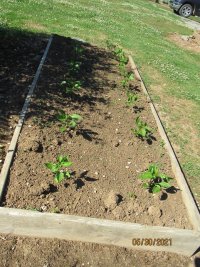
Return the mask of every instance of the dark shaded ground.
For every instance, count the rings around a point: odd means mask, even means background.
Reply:
[[[11,139],[15,125],[18,120],[19,112],[21,111],[26,95],[28,91],[28,87],[31,83],[45,48],[47,40],[45,36],[35,35],[27,32],[23,32],[13,29],[0,28],[0,171],[2,166],[8,145]]]

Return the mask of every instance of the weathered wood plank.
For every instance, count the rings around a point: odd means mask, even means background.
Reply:
[[[90,242],[102,244],[106,244],[136,249],[155,251],[165,251],[177,253],[189,256],[193,254],[200,245],[200,233],[196,231],[164,227],[146,226],[138,224],[107,220],[84,217],[59,214],[43,213],[31,211],[5,208],[0,208],[0,232],[6,234],[11,234],[32,237],[54,238],[77,241]],[[171,239],[172,245],[168,242],[168,246],[149,245],[133,246],[132,242],[133,238],[139,238],[140,240],[148,238],[153,240],[158,239]]]
[[[165,143],[165,147],[167,150],[169,154],[173,171],[177,181],[178,185],[181,190],[182,196],[183,201],[187,209],[188,214],[190,221],[194,228],[196,230],[200,231],[200,214],[188,184],[184,175],[181,169],[180,165],[176,156],[173,148],[165,131],[160,118],[152,101],[146,87],[138,70],[131,56],[129,56],[129,60],[133,70],[135,74],[140,76],[141,85],[144,92],[147,96],[152,112],[157,124],[159,132],[161,136]]]

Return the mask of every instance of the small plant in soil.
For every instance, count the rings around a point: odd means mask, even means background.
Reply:
[[[136,127],[135,129],[131,129],[131,130],[135,136],[142,139],[143,140],[151,140],[152,138],[152,129],[147,125],[148,124],[144,122],[139,118],[141,117],[137,117],[136,120]]]
[[[80,45],[76,45],[75,44],[74,49],[75,54],[81,56],[83,54],[84,50]]]
[[[156,164],[151,164],[148,169],[148,170],[140,174],[139,178],[144,181],[148,181],[143,183],[143,187],[149,190],[150,193],[157,193],[170,187],[171,187],[170,182],[173,178],[169,177],[166,175],[160,172],[159,169]]]
[[[68,156],[58,156],[57,159],[57,163],[53,163],[51,162],[45,163],[45,165],[54,175],[54,180],[56,183],[60,183],[61,181],[65,179],[69,179],[71,176],[71,174],[69,170],[68,169],[73,163],[70,161],[69,160]]]
[[[69,69],[70,71],[75,73],[79,71],[81,66],[81,62],[77,61],[72,61],[70,62],[69,63]]]
[[[60,110],[58,116],[57,114],[57,118],[62,124],[61,128],[60,126],[60,131],[63,132],[67,131],[68,130],[75,129],[82,119],[82,117],[78,114],[70,114],[72,115],[67,114],[62,110]]]
[[[127,106],[131,106],[136,102],[138,98],[137,94],[134,93],[130,91],[127,91],[127,101],[126,102]]]
[[[119,62],[125,64],[125,66],[128,62],[128,59],[125,54],[125,52],[121,49],[123,48],[116,47],[114,51],[113,52]]]
[[[74,81],[69,79],[65,81],[63,81],[61,82],[61,86],[64,87],[66,93],[69,94],[73,93],[74,91],[78,91],[81,87],[81,81]]]
[[[126,72],[126,74],[125,74],[123,79],[122,82],[121,81],[123,87],[126,88],[129,82],[130,81],[134,80],[134,76],[132,72]]]

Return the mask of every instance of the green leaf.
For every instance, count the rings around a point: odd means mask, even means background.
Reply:
[[[62,126],[61,128],[60,126],[60,130],[62,133],[66,131],[67,127],[66,129],[66,126]]]
[[[144,128],[140,129],[140,135],[143,137],[147,136],[146,135],[146,130],[147,129]]]
[[[65,114],[58,114],[57,117],[58,120],[62,122],[65,122],[66,121],[68,116]]]
[[[60,164],[63,160],[63,156],[58,156],[57,159],[59,163],[60,161]]]
[[[70,178],[71,176],[70,172],[69,171],[65,171],[67,172],[64,172],[66,178]]]
[[[130,75],[129,73],[129,80],[134,80],[134,76],[132,72]]]
[[[160,182],[159,185],[164,188],[168,188],[172,186],[168,183],[166,182]]]
[[[155,178],[159,176],[158,173],[159,175],[159,170],[157,166],[155,164],[151,164],[149,167],[149,170],[152,174],[154,178]]]
[[[153,185],[152,191],[153,193],[157,193],[161,191],[161,187],[159,185],[155,185],[154,187]]]
[[[147,171],[145,172],[140,174],[139,178],[142,179],[152,179],[153,177],[151,172]]]
[[[73,114],[69,116],[71,117],[71,118],[75,120],[79,121],[83,118],[78,114]]]
[[[53,172],[57,172],[59,168],[60,167],[56,164],[52,163],[48,162],[50,163],[45,163],[45,166]]]
[[[61,165],[63,167],[68,167],[72,165],[74,163],[67,161],[69,162],[62,162]]]
[[[65,177],[64,173],[62,172],[57,172],[54,178],[54,179],[56,183],[60,183]]]
[[[76,122],[72,120],[69,124],[69,127],[73,129],[74,128],[76,127],[77,123]]]
[[[144,187],[145,189],[149,188],[149,184],[147,183],[143,183],[142,187],[143,185],[143,189]]]
[[[62,81],[61,84],[61,85],[65,85],[67,82],[66,81]]]

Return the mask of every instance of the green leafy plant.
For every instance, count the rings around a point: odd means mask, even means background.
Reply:
[[[63,81],[61,82],[61,86],[64,87],[66,93],[69,94],[73,93],[73,92],[78,90],[80,89],[82,84],[81,85],[81,81],[74,81],[69,79],[65,81]]]
[[[79,55],[79,56],[83,54],[84,50],[80,45],[76,45],[75,44],[74,49],[75,54]]]
[[[69,63],[69,70],[72,72],[78,72],[79,71],[81,66],[81,62],[77,61],[72,61],[70,62]]]
[[[171,187],[170,182],[173,178],[169,177],[166,175],[162,173],[160,173],[159,169],[156,164],[150,164],[148,170],[140,174],[139,178],[144,181],[145,179],[145,181],[149,180],[148,182],[144,182],[143,185],[144,188],[149,189],[150,192],[153,193],[157,193],[161,191],[170,187]]]
[[[71,176],[71,174],[69,170],[67,169],[73,164],[70,160],[69,162],[68,156],[58,156],[57,159],[57,163],[50,163],[52,162],[45,163],[45,165],[54,175],[54,180],[56,183],[60,183],[61,181],[65,179],[69,179]]]
[[[130,91],[127,91],[127,99],[126,104],[129,106],[133,105],[137,100],[138,98],[138,96],[134,93]]]
[[[61,125],[60,130],[62,132],[68,131],[66,130],[75,129],[75,127],[76,129],[78,122],[79,124],[82,119],[82,117],[78,114],[70,114],[72,115],[67,114],[62,110],[61,109],[57,115],[57,119],[62,123],[62,127]]]
[[[127,86],[129,82],[129,81],[134,80],[134,74],[131,72],[126,72],[124,75],[124,77],[121,83],[122,83],[122,85],[124,88],[127,87]]]
[[[135,136],[142,139],[142,140],[147,139],[145,140],[151,139],[152,135],[152,129],[146,124],[148,123],[143,122],[138,116],[136,119],[136,127],[135,129],[131,129],[131,130]]]
[[[128,63],[128,59],[125,54],[125,53],[122,48],[116,47],[113,52],[119,62],[126,65]]]

